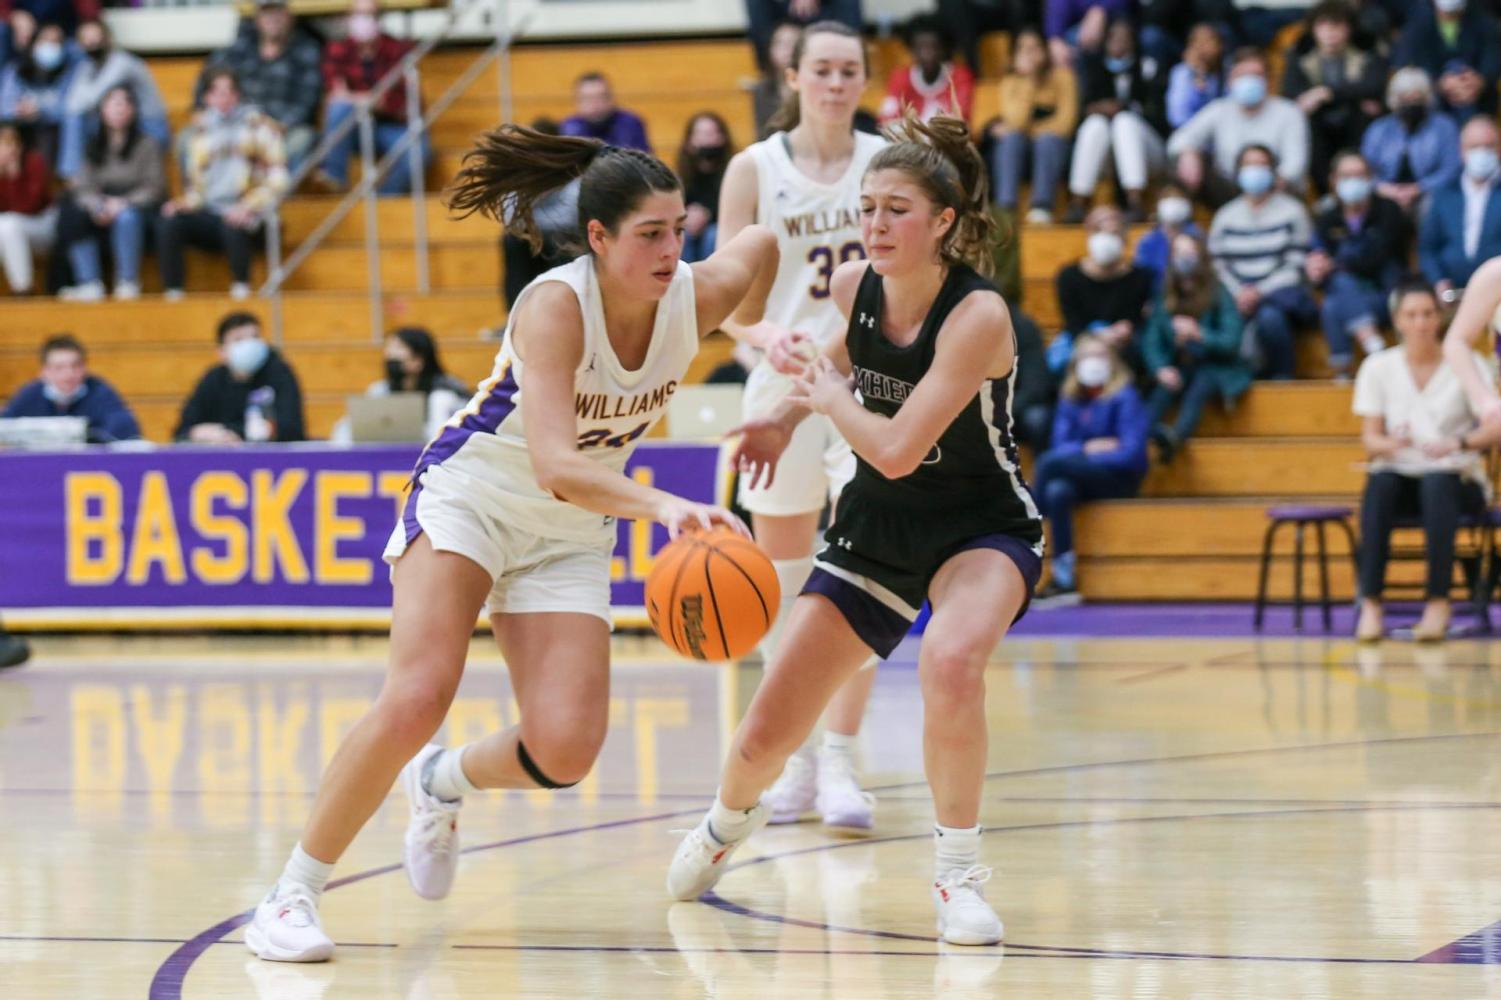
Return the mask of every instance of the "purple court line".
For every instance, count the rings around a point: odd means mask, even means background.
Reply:
[[[45,935],[0,935],[0,941],[26,942],[151,944],[168,944],[179,945],[183,943],[180,938],[129,937]],[[339,947],[364,948],[397,948],[395,943],[352,942],[347,943],[341,942]],[[211,943],[215,945],[239,945],[240,941],[220,940]]]
[[[1501,922],[1497,922],[1456,941],[1439,948],[1415,960],[1420,963],[1445,964],[1501,964]]]
[[[1217,752],[1156,759],[1146,758],[1064,765],[988,774],[986,780],[1116,766],[1175,763],[1185,761],[1306,750],[1346,749],[1370,745],[1501,736],[1501,731],[1407,737],[1389,737],[1375,740]],[[224,920],[185,941],[167,957],[157,971],[149,988],[148,1000],[180,1000],[183,982],[192,965],[211,945],[249,921],[252,911],[248,910]],[[664,819],[697,814],[695,809],[573,828],[494,842],[464,849],[461,853],[495,849],[599,830],[648,823]],[[331,889],[397,870],[401,865],[392,864],[332,881],[327,888]],[[871,791],[923,786],[924,780],[882,786]],[[864,839],[849,844],[871,843]]]

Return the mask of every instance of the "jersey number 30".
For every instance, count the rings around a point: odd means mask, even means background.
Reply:
[[[643,435],[649,429],[649,423],[643,423],[633,429],[622,434],[611,436],[610,428],[596,428],[579,435],[577,445],[580,450],[602,447],[622,448]]]
[[[817,280],[809,286],[809,294],[816,300],[827,298],[830,294],[830,285],[833,273],[838,264],[866,258],[862,243],[858,241],[850,241],[836,248],[828,245],[818,246],[809,251],[806,259],[817,268]]]

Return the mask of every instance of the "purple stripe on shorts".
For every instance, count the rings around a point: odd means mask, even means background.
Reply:
[[[817,594],[826,598],[840,611],[858,637],[883,659],[888,658],[906,635],[912,624],[912,620],[893,610],[856,586],[816,566],[802,590],[802,594]]]
[[[1000,533],[973,538],[963,543],[955,549],[953,555],[966,551],[978,549],[988,549],[997,551],[1009,558],[1017,567],[1023,578],[1026,590],[1026,596],[1012,623],[1019,622],[1028,610],[1041,575],[1042,561],[1030,544],[1014,536]]]
[[[519,391],[512,366],[508,364],[473,412],[468,412],[457,426],[446,426],[427,447],[418,461],[415,475],[419,475],[427,467],[438,464],[452,456],[474,433],[494,433],[500,425],[515,409],[515,397]]]
[[[410,546],[422,532],[422,528],[417,518],[417,506],[419,497],[423,488],[421,484],[414,482],[403,509],[402,521],[405,529],[406,545]]]

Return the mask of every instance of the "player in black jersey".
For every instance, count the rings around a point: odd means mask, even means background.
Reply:
[[[870,260],[846,263],[833,274],[832,294],[849,323],[777,411],[745,426],[737,455],[742,474],[755,480],[774,476],[777,459],[799,420],[812,411],[828,415],[859,458],[809,582],[792,609],[785,635],[739,728],[725,764],[719,796],[707,816],[682,842],[668,874],[669,893],[693,900],[715,884],[733,850],[766,819],[758,799],[811,729],[831,696],[872,652],[887,657],[905,635],[925,598],[934,610],[919,652],[926,773],[935,798],[937,866],[932,892],[942,939],[955,944],[990,944],[1002,939],[1002,923],[981,893],[991,871],[978,863],[979,809],[987,756],[984,669],[999,640],[1025,609],[1040,572],[1042,528],[1038,510],[1021,477],[1009,419],[1017,353],[1007,306],[993,286],[976,271],[990,267],[991,240],[984,167],[961,121],[939,117],[925,124],[909,118],[891,131],[894,144],[875,155],[864,176],[861,197],[862,235]]]

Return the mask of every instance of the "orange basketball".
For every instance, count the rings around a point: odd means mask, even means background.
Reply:
[[[701,660],[716,661],[738,658],[750,652],[769,630],[779,608],[780,585],[772,563],[757,545],[725,527],[709,532],[683,535],[660,550],[645,585],[645,602],[650,623],[664,642],[682,655]]]

